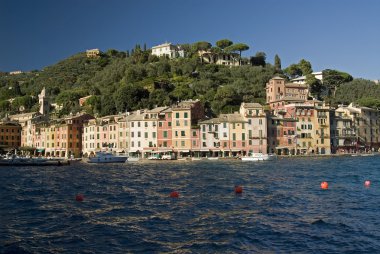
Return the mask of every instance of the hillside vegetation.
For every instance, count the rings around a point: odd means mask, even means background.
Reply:
[[[151,55],[149,50],[142,50],[138,45],[130,53],[110,50],[104,53],[98,58],[87,58],[85,53],[79,53],[43,69],[17,75],[9,75],[0,72],[0,110],[2,114],[9,113],[18,113],[21,107],[25,112],[36,110],[38,106],[37,96],[44,86],[51,101],[64,106],[59,115],[80,111],[78,99],[85,96],[93,95],[86,103],[84,109],[89,113],[101,116],[143,108],[150,108],[157,106],[170,105],[178,101],[190,99],[199,99],[204,105],[208,115],[213,115],[232,112],[237,110],[241,102],[252,102],[265,103],[265,85],[272,76],[279,75],[290,78],[302,75],[310,75],[312,70],[309,62],[301,60],[299,64],[293,64],[282,71],[279,56],[276,56],[274,65],[267,63],[265,53],[259,52],[248,61],[252,64],[238,67],[230,67],[212,64],[202,64],[193,47],[184,45],[188,50],[185,58],[178,58],[170,60],[164,57],[159,58]],[[312,89],[312,94],[319,99],[326,99],[332,103],[341,103],[358,102],[371,107],[380,105],[379,97],[380,91],[378,85],[366,80],[353,80],[349,74],[335,71],[327,70],[326,74],[329,81],[325,84],[321,84],[314,79],[308,77],[308,82]],[[201,47],[206,42],[200,42]]]

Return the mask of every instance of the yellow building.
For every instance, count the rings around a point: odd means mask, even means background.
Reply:
[[[172,147],[179,157],[184,156],[188,156],[192,148],[191,137],[192,129],[192,125],[196,125],[200,119],[204,118],[204,109],[199,100],[194,101],[190,100],[188,101],[183,101],[172,107]]]

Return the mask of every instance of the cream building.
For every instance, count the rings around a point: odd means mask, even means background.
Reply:
[[[165,43],[152,47],[152,55],[155,55],[159,57],[166,56],[170,58],[184,57],[184,51],[181,47],[177,45],[173,45],[172,43]]]

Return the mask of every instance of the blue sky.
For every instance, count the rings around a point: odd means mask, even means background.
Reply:
[[[303,58],[311,62],[314,70],[335,69],[348,72],[354,76],[369,79],[380,79],[380,13],[380,1],[372,0],[221,0],[150,0],[119,0],[53,0],[0,0],[0,71],[27,70],[39,69],[57,62],[71,55],[90,48],[126,50],[133,48],[136,43],[150,47],[166,41],[176,43],[190,43],[198,41],[208,41],[214,44],[219,39],[228,38],[235,42],[242,42],[250,45],[250,51],[244,52],[246,56],[254,55],[257,51],[264,51],[267,55],[267,61],[272,63],[276,53],[280,56],[283,68]]]

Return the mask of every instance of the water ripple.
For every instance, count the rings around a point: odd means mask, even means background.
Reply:
[[[32,168],[0,168],[1,183],[0,188],[0,253],[182,253],[339,253],[343,252],[360,253],[376,253],[380,248],[380,227],[378,203],[380,194],[378,186],[380,174],[377,168],[380,157],[356,158],[289,158],[267,163],[247,163],[236,161],[145,163],[107,166],[82,164],[60,167]],[[243,185],[243,195],[234,195],[234,185]],[[329,190],[320,190],[320,181],[329,181]],[[180,192],[180,197],[176,199],[169,198],[169,193],[174,190]],[[83,194],[84,202],[76,202],[74,196],[79,193]],[[371,188],[364,188],[363,184],[369,178],[372,183]]]

